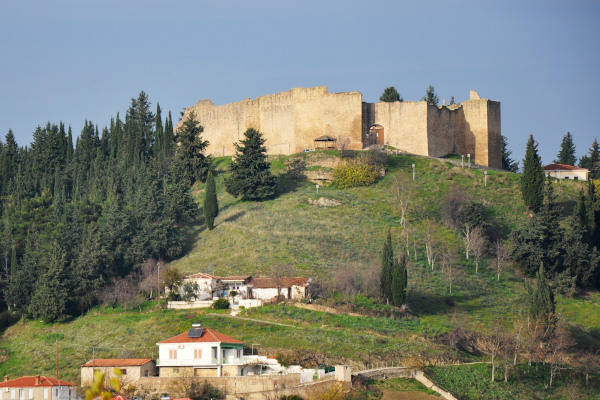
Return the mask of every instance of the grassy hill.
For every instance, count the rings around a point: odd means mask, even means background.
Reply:
[[[186,330],[192,322],[198,322],[249,343],[259,343],[261,352],[309,364],[347,362],[358,368],[386,363],[470,361],[482,359],[479,355],[453,349],[444,338],[456,329],[484,332],[497,320],[509,329],[517,318],[527,313],[523,278],[511,268],[504,271],[499,282],[485,259],[476,275],[473,262],[460,257],[457,262],[460,273],[450,294],[447,279],[438,266],[432,270],[425,262],[422,239],[427,226],[432,226],[440,242],[461,252],[461,237],[441,224],[441,208],[444,196],[458,186],[475,199],[484,203],[499,232],[504,234],[526,222],[528,217],[521,199],[518,174],[489,170],[485,187],[483,170],[463,169],[452,161],[412,156],[392,156],[388,163],[386,176],[372,187],[341,190],[331,187],[320,187],[318,195],[313,184],[290,180],[283,175],[286,156],[271,158],[274,171],[280,173],[281,193],[277,198],[260,203],[242,202],[224,192],[223,180],[230,158],[215,159],[220,210],[214,231],[207,231],[202,221],[189,228],[189,248],[186,255],[171,264],[186,273],[207,272],[218,274],[267,274],[271,268],[293,265],[296,274],[326,280],[333,276],[364,277],[366,271],[377,271],[384,235],[390,226],[398,253],[404,242],[396,193],[398,183],[411,191],[408,224],[412,237],[417,238],[417,258],[411,253],[408,294],[411,316],[404,318],[381,317],[391,313],[389,307],[376,304],[363,294],[340,298],[337,304],[340,314],[308,310],[288,305],[273,305],[245,311],[242,316],[256,321],[229,318],[216,311],[156,311],[156,303],[146,302],[130,310],[99,307],[84,316],[63,324],[47,325],[33,321],[22,321],[8,329],[0,342],[0,373],[12,376],[38,373],[55,374],[55,344],[59,346],[61,378],[77,381],[80,365],[94,357],[157,357],[157,341]],[[595,292],[584,298],[572,299],[558,296],[558,312],[569,324],[580,345],[600,345],[600,296]],[[554,187],[566,214],[570,213],[583,182],[563,181]],[[321,196],[338,201],[339,206],[321,207],[308,202]],[[314,153],[295,156],[325,159],[337,155],[329,153]],[[194,192],[201,203],[205,187],[199,184]],[[372,316],[348,315],[342,312],[355,310]],[[416,182],[412,181],[411,164],[415,164]],[[285,323],[292,326],[273,325],[265,322]]]

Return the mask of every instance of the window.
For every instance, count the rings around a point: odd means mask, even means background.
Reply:
[[[170,349],[169,352],[169,359],[177,359],[177,350],[175,349]]]
[[[121,368],[121,371],[122,375],[126,375],[127,373],[127,369]]]
[[[11,389],[11,399],[15,399],[15,389]]]
[[[57,397],[58,399],[59,394],[59,390],[57,386],[55,389],[54,387],[54,397]]]
[[[29,395],[28,397],[29,399],[33,399],[33,390],[31,387],[29,390]]]
[[[144,371],[144,376],[147,377],[149,376],[149,371],[147,370]]]
[[[45,388],[44,387],[43,394],[44,399],[48,399],[48,390],[49,389]]]
[[[201,359],[202,357],[202,349],[194,349],[194,359]]]
[[[239,349],[237,350],[237,354],[236,356],[237,358],[241,358],[241,350]]]
[[[216,347],[212,347],[212,358],[218,358],[218,348]]]

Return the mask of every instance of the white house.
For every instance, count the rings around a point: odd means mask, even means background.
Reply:
[[[198,284],[198,288],[196,300],[212,300],[213,296],[213,292],[217,285],[219,278],[215,276],[208,274],[199,272],[195,274],[186,276],[183,278],[183,282],[190,282]]]
[[[243,373],[242,369],[244,364],[243,351],[243,342],[208,328],[204,328],[199,325],[192,325],[192,329],[166,340],[157,343],[159,350],[159,358],[157,363],[160,377],[185,376],[239,376]]]
[[[35,376],[25,376],[10,380],[5,375],[4,381],[0,383],[0,400],[75,400],[79,399],[76,393],[76,384],[70,382],[59,380],[45,376],[37,375]]]
[[[588,180],[589,170],[585,168],[578,167],[562,164],[550,164],[543,167],[545,174],[558,179],[568,179],[586,181]]]
[[[247,298],[247,287],[248,283],[252,278],[251,274],[248,276],[230,276],[218,278],[218,283],[217,281],[218,289],[214,292],[218,297],[229,296],[230,292],[234,291],[238,293],[236,294],[242,298]]]
[[[304,299],[306,296],[307,288],[310,281],[306,278],[296,277],[284,277],[277,279],[266,277],[253,277],[247,285],[248,289],[248,298],[255,299],[269,300],[277,297],[278,289],[281,296],[288,299]]]

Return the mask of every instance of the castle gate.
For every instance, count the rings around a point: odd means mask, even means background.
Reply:
[[[374,124],[369,129],[369,131],[366,135],[365,141],[365,145],[384,144],[384,127],[378,124]]]

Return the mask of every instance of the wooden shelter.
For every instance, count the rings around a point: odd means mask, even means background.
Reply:
[[[324,135],[314,139],[314,145],[315,149],[335,149],[337,144],[337,139],[333,137],[326,135]]]

